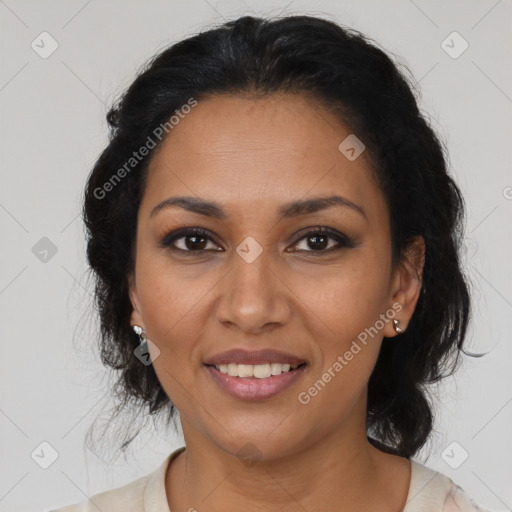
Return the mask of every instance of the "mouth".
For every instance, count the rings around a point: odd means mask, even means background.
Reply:
[[[272,363],[254,364],[250,364],[232,363],[216,365],[205,365],[208,366],[212,366],[221,373],[232,377],[245,378],[250,378],[263,379],[281,375],[281,374],[291,372],[307,364],[305,362],[300,364],[282,363],[270,362]]]
[[[243,400],[258,401],[269,399],[281,393],[303,376],[307,367],[307,363],[296,364],[271,362],[258,364],[242,364],[233,362],[219,365],[209,364],[204,364],[212,379],[222,391],[233,397]]]

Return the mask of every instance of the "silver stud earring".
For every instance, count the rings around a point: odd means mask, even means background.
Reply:
[[[136,325],[132,326],[134,331],[138,336],[139,334],[139,340],[140,344],[141,344],[145,343],[147,338],[146,338],[144,329],[143,329],[139,326]]]
[[[152,360],[148,345],[148,339],[144,330],[140,326],[134,325],[132,327],[134,331],[139,337],[139,343],[138,347],[134,351],[134,355],[146,366],[152,365]],[[153,348],[155,358],[159,356],[159,352],[158,348],[154,347]]]
[[[395,319],[393,319],[393,322],[395,330],[397,333],[401,333],[402,331],[402,330],[399,326],[399,321]]]

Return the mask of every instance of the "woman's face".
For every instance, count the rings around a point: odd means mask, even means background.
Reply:
[[[365,152],[350,139],[341,144],[352,133],[332,114],[305,97],[287,94],[260,99],[227,96],[201,100],[172,130],[150,163],[147,185],[138,215],[135,279],[131,281],[132,324],[141,325],[160,353],[150,346],[156,372],[164,390],[179,410],[186,441],[208,442],[233,455],[250,450],[267,459],[289,455],[332,435],[366,436],[366,387],[384,336],[395,336],[392,319],[398,318],[403,328],[413,310],[398,312],[404,303],[403,280],[392,271],[389,217],[384,197],[374,179]],[[154,209],[166,199],[187,197],[189,201]],[[335,196],[342,198],[329,203],[313,201]],[[185,233],[184,229],[201,228],[205,233]],[[285,373],[287,362],[299,368]],[[223,356],[224,351],[239,351]]]

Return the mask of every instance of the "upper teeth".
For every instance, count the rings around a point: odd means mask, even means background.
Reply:
[[[232,363],[228,364],[215,365],[215,368],[222,373],[238,377],[246,377],[267,378],[273,375],[277,375],[294,369],[298,367],[298,365],[294,365],[277,363],[269,363],[253,365]]]

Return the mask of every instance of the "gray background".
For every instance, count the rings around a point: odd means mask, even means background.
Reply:
[[[2,332],[0,419],[0,511],[38,511],[84,499],[86,495],[119,486],[154,470],[181,441],[173,433],[148,429],[135,444],[133,456],[112,465],[82,446],[87,428],[108,401],[108,379],[95,351],[97,323],[91,304],[92,285],[86,274],[84,235],[79,215],[81,196],[87,174],[108,139],[104,117],[109,104],[131,81],[144,61],[166,45],[206,27],[243,14],[276,15],[282,13],[319,14],[362,31],[408,64],[422,89],[421,106],[449,147],[451,170],[466,197],[468,206],[466,267],[473,286],[474,314],[467,345],[472,351],[489,353],[481,359],[467,358],[457,377],[441,384],[435,437],[416,458],[451,477],[482,505],[495,510],[510,510],[512,503],[512,437],[511,334],[512,329],[511,228],[512,193],[511,156],[511,65],[512,1],[301,1],[283,2],[219,0],[161,1],[0,1],[1,70],[0,75],[1,162],[0,217],[2,240],[0,275],[0,305]],[[32,459],[32,452],[49,454],[41,444],[46,441],[58,452],[58,458],[45,470]],[[30,46],[33,41],[48,50],[51,42],[38,36],[46,30],[59,46],[46,60]],[[470,46],[455,59],[464,41],[449,35],[456,30]],[[469,457],[455,469],[466,451]]]

